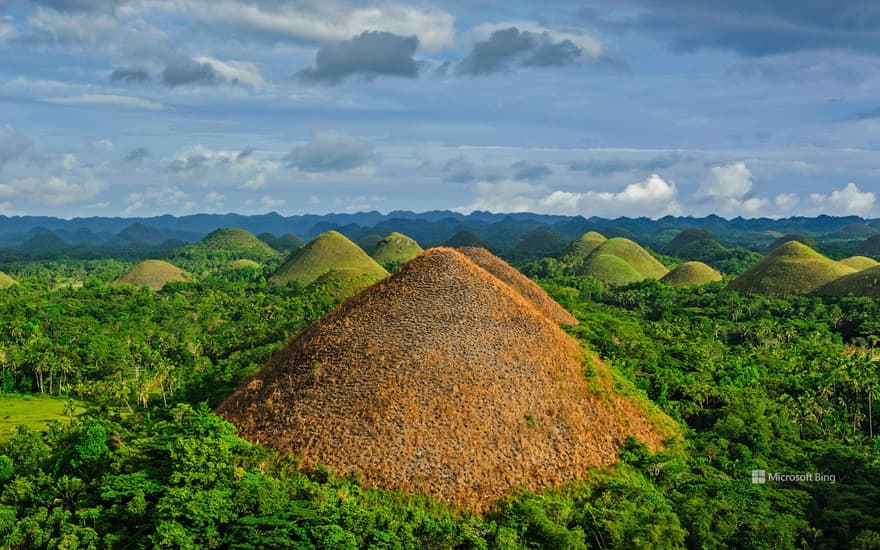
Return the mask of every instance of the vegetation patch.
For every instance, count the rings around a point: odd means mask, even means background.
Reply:
[[[68,420],[84,411],[84,403],[72,399],[44,396],[36,396],[0,395],[0,442],[7,441],[17,433],[19,426],[23,425],[34,431],[41,431],[51,422],[57,420]]]
[[[285,284],[292,281],[296,281],[304,285],[310,284],[331,269],[347,268],[352,269],[376,279],[384,278],[388,273],[353,242],[339,232],[331,231],[321,235],[291,255],[270,278],[269,282],[273,284]]]
[[[167,262],[160,260],[147,260],[136,265],[124,275],[116,281],[116,284],[128,284],[140,287],[148,287],[154,290],[161,290],[167,283],[176,282],[189,282],[191,279],[187,274],[177,267]]]
[[[6,289],[18,283],[13,278],[6,274],[0,271],[0,289]]]

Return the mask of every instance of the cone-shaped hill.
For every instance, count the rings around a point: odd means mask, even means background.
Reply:
[[[445,246],[454,248],[467,247],[491,248],[488,242],[471,230],[464,229],[458,231],[447,240]]]
[[[319,236],[291,255],[270,278],[269,282],[273,284],[284,284],[294,280],[306,285],[311,283],[330,270],[344,268],[351,269],[370,277],[375,281],[380,280],[388,275],[387,271],[378,264],[361,249],[346,237],[335,231],[330,231]]]
[[[568,245],[568,243],[564,237],[557,232],[545,227],[539,227],[534,230],[518,243],[514,249],[517,254],[524,257],[542,258],[543,257],[555,257],[563,253]]]
[[[6,274],[0,271],[0,289],[6,289],[18,283],[13,279],[13,278]]]
[[[608,239],[602,235],[594,231],[590,231],[582,235],[570,243],[569,247],[564,254],[563,258],[566,262],[573,263],[580,263],[591,253]]]
[[[362,292],[316,322],[235,391],[216,411],[239,427],[240,435],[253,442],[301,456],[306,469],[323,463],[337,472],[358,472],[367,486],[427,492],[442,500],[482,511],[516,486],[534,490],[583,478],[591,466],[614,463],[625,437],[634,435],[655,449],[662,447],[662,436],[637,405],[617,393],[604,365],[589,359],[600,374],[587,384],[580,346],[513,289],[453,249],[433,248],[406,264],[392,276]]]
[[[722,280],[722,275],[711,267],[701,262],[691,261],[676,266],[660,280],[671,286],[694,286],[701,285]]]
[[[836,279],[817,289],[816,294],[823,296],[844,297],[863,297],[880,298],[880,265],[874,266]]]
[[[304,241],[297,236],[291,233],[285,233],[279,237],[267,232],[259,234],[258,238],[276,251],[289,253],[299,249],[305,244]]]
[[[387,269],[392,270],[412,259],[422,252],[422,249],[416,241],[409,237],[397,232],[392,232],[377,243],[373,249],[371,256],[376,262]]]
[[[275,251],[266,243],[248,231],[236,228],[221,228],[210,233],[200,241],[178,251],[177,255],[195,258],[203,255],[209,257],[248,259],[258,261],[269,259],[277,255]]]
[[[852,268],[830,259],[799,242],[793,240],[785,243],[763,258],[729,283],[726,288],[744,293],[762,294],[775,297],[809,293],[838,278],[854,272]]]
[[[622,285],[648,278],[659,279],[668,273],[667,269],[644,249],[632,240],[617,237],[607,240],[592,251],[585,260],[580,270],[583,275],[590,276],[610,285]]]
[[[841,260],[838,262],[859,271],[873,267],[878,265],[878,262],[870,258],[863,256],[853,256]]]
[[[718,256],[726,252],[726,247],[721,243],[710,233],[704,230],[695,228],[689,228],[682,231],[671,240],[663,249],[663,253],[685,259],[702,260],[709,260]]]
[[[141,287],[146,286],[154,290],[161,290],[168,282],[186,282],[191,280],[187,274],[175,266],[167,262],[159,260],[147,260],[138,264],[115,282],[118,284],[129,284]]]
[[[487,271],[517,291],[529,301],[535,308],[549,319],[558,324],[578,324],[578,320],[556,302],[548,296],[542,288],[530,279],[502,260],[483,248],[471,247],[464,247],[458,250],[473,262]]]

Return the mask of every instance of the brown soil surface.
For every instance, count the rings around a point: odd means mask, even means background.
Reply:
[[[524,297],[455,250],[437,247],[402,266],[397,273],[362,292],[311,326],[256,374],[246,380],[216,411],[239,427],[241,436],[255,443],[301,456],[306,469],[321,463],[340,473],[359,472],[366,486],[427,492],[442,500],[481,511],[517,486],[533,490],[585,478],[588,467],[613,463],[626,436],[634,435],[654,449],[662,447],[661,436],[636,405],[615,392],[606,367],[590,357],[585,359],[600,375],[586,379],[584,357],[577,342],[533,307]]]
[[[501,259],[494,255],[484,248],[474,247],[464,247],[457,249],[472,261],[493,275],[519,292],[539,311],[553,321],[559,324],[578,324],[578,320],[545,293],[542,288],[530,279]]]

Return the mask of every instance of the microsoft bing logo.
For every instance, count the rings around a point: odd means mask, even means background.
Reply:
[[[753,470],[751,476],[752,474],[752,484],[766,484],[766,474],[765,470]]]

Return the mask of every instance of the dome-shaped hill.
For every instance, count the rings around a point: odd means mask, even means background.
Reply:
[[[469,247],[476,247],[489,249],[490,247],[489,243],[472,231],[468,230],[461,230],[457,232],[446,241],[445,245],[452,248]]]
[[[141,287],[146,286],[154,290],[161,290],[167,283],[174,282],[186,282],[191,280],[187,274],[175,266],[167,262],[159,260],[147,260],[138,264],[115,282],[118,284],[129,284]]]
[[[840,260],[839,263],[840,263],[859,271],[873,267],[879,264],[877,261],[864,256],[853,256]]]
[[[625,284],[647,278],[660,279],[669,272],[662,264],[634,241],[624,238],[617,237],[608,240],[597,247],[593,251],[586,259],[581,269],[582,274],[593,277],[613,285]],[[618,258],[622,263],[611,260],[604,256],[612,256]],[[631,270],[624,269],[624,264],[629,266]],[[633,279],[632,271],[635,272],[637,278]]]
[[[239,427],[239,434],[252,442],[299,455],[308,469],[322,463],[339,473],[358,472],[367,486],[425,492],[443,500],[482,511],[517,486],[532,490],[584,478],[588,467],[613,463],[626,436],[634,435],[655,449],[662,447],[662,436],[637,405],[618,394],[605,366],[591,358],[587,359],[600,374],[589,385],[583,375],[583,357],[578,343],[540,313],[520,294],[452,249],[431,249],[403,266],[396,274],[362,292],[312,325],[257,373],[245,381],[216,411]]]
[[[861,248],[862,253],[868,256],[876,257],[880,257],[880,235],[874,235],[869,237],[862,243]]]
[[[824,285],[816,290],[816,294],[823,296],[842,297],[863,297],[880,298],[880,264],[875,266],[840,277]]]
[[[722,254],[728,249],[710,233],[704,230],[695,228],[689,228],[682,231],[671,240],[663,249],[663,253],[681,258],[697,260],[710,260]]]
[[[559,324],[578,324],[578,320],[551,298],[547,294],[540,286],[511,266],[485,249],[473,247],[463,247],[458,250],[477,265],[484,269],[517,291],[523,296],[539,311],[552,321]]]
[[[370,255],[377,263],[389,270],[393,270],[415,257],[423,250],[416,241],[409,237],[397,232],[392,232],[377,243]]]
[[[854,224],[849,224],[832,233],[832,236],[840,238],[854,238],[870,236],[877,234],[877,230],[869,225],[861,223],[852,223]]]
[[[248,231],[236,228],[221,228],[210,233],[200,241],[186,247],[178,253],[181,255],[192,256],[203,254],[207,256],[218,255],[226,257],[236,257],[242,259],[249,259],[257,261],[268,259],[276,255],[275,251],[267,244]]]
[[[671,286],[694,286],[701,285],[722,280],[721,274],[709,266],[701,262],[690,261],[677,266],[664,276],[661,280]]]
[[[797,242],[813,249],[817,248],[819,244],[817,240],[808,236],[797,234],[787,234],[777,239],[769,245],[766,251],[768,254],[772,252],[787,243],[792,242]]]
[[[573,263],[580,263],[594,250],[608,239],[596,231],[591,231],[582,235],[570,243],[563,257],[566,262]]]
[[[273,284],[284,284],[294,280],[306,285],[310,284],[326,272],[332,269],[347,268],[355,269],[366,275],[378,280],[388,275],[387,271],[378,264],[355,244],[342,234],[335,231],[330,231],[319,236],[291,255],[270,278],[269,282]]]
[[[273,249],[279,252],[288,253],[295,251],[304,246],[305,242],[297,236],[291,233],[286,233],[279,237],[267,232],[257,235],[259,239],[270,246]]]
[[[13,279],[13,278],[6,274],[0,271],[0,289],[6,289],[18,283]]]
[[[568,244],[565,238],[555,231],[545,227],[539,227],[534,230],[516,245],[515,250],[520,256],[537,258],[558,256],[565,250]]]
[[[726,288],[744,293],[753,293],[771,296],[783,296],[809,293],[838,278],[854,272],[852,268],[828,258],[797,241],[789,241],[770,253],[729,283]]]
[[[240,259],[234,261],[230,263],[230,269],[237,271],[237,270],[252,269],[256,270],[260,269],[261,265],[253,260],[247,259]]]

